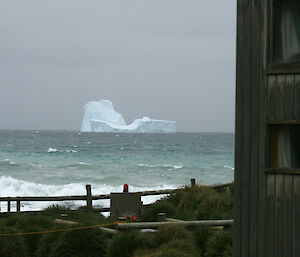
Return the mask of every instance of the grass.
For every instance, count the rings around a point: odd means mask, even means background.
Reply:
[[[0,237],[0,256],[21,257],[60,257],[87,257],[91,256],[96,257],[180,257],[227,257],[232,256],[232,230],[228,228],[218,231],[209,228],[197,227],[188,229],[175,225],[161,226],[156,233],[142,233],[138,231],[126,231],[112,237],[97,229],[92,229],[43,234],[9,237]],[[144,221],[157,221],[158,213],[165,212],[167,217],[187,220],[210,219],[233,219],[233,189],[228,190],[224,189],[216,190],[205,187],[194,186],[181,190],[175,194],[164,198],[144,208],[143,217]],[[19,214],[0,218],[0,233],[11,233],[69,228],[71,226],[55,224],[53,221],[63,213],[68,215],[67,219],[77,222],[82,226],[111,223],[110,219],[96,213],[84,211],[72,211],[68,208],[52,206],[37,215],[27,214]]]
[[[99,229],[89,229],[84,231],[74,231],[62,233],[37,234],[12,237],[0,237],[0,246],[4,245],[10,245],[6,242],[16,242],[16,249],[22,248],[25,256],[35,257],[60,256],[106,256],[107,240],[107,236],[102,233]],[[67,225],[59,225],[52,222],[59,217],[63,213],[68,215],[68,219],[77,222],[82,226],[95,225],[102,224],[110,222],[110,220],[99,214],[85,211],[81,212],[75,212],[63,207],[55,206],[51,206],[41,213],[33,215],[31,214],[17,214],[3,218],[0,218],[0,233],[11,230],[16,233],[53,230],[71,227]],[[20,255],[6,254],[6,248],[0,247],[0,256],[24,256]],[[89,253],[92,253],[95,246],[96,248],[97,254],[89,255],[83,251],[87,247]],[[64,251],[66,249],[73,255],[68,255]],[[80,250],[75,248],[80,245]],[[12,243],[11,252],[14,248]],[[86,247],[81,243],[85,242]],[[101,241],[97,240],[101,237]],[[67,241],[67,244],[62,244]],[[67,247],[68,244],[70,248]]]
[[[66,256],[79,257],[87,257],[91,256],[96,257],[105,257],[106,255],[107,243],[107,239],[101,230],[97,229],[90,229],[86,230],[82,230],[63,232],[59,239],[52,242],[52,248],[50,252],[49,257],[62,257]]]
[[[0,240],[0,256],[19,257],[29,257],[29,251],[28,247],[25,242],[24,238],[16,236],[17,237],[1,237]],[[10,227],[1,226],[1,233],[16,233],[19,231],[14,228]]]

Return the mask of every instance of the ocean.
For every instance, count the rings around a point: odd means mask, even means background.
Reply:
[[[0,130],[0,196],[40,196],[73,195],[85,194],[85,184],[92,184],[92,194],[107,194],[111,192],[121,192],[125,183],[129,184],[129,191],[137,191],[175,188],[182,187],[189,184],[191,178],[195,178],[198,184],[212,184],[233,181],[234,171],[234,133],[186,133],[164,134],[81,133],[73,131],[38,131]],[[57,203],[49,202],[21,202],[21,210],[38,210]],[[60,203],[75,208],[86,203],[77,201]],[[143,198],[144,203],[153,202],[159,196],[148,196]],[[107,206],[110,202],[101,200],[92,202],[96,206]],[[2,212],[6,210],[7,203],[1,202],[0,207]]]

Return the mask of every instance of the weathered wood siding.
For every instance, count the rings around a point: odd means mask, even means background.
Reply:
[[[267,215],[266,229],[267,247],[266,256],[300,256],[300,238],[298,238],[300,234],[299,218],[300,202],[300,171],[297,175],[297,171],[281,170],[280,169],[266,174],[267,178]],[[300,74],[282,74],[278,75],[268,75],[268,106],[267,121],[291,121],[300,120],[299,110],[300,96],[299,84]]]
[[[265,237],[259,237],[264,233],[263,224],[264,220],[261,215],[265,206],[261,204],[263,199],[259,199],[261,195],[265,195],[266,190],[265,183],[265,178],[260,172],[264,154],[260,151],[262,147],[260,143],[264,133],[263,126],[264,115],[262,101],[265,95],[262,69],[263,65],[262,33],[263,29],[262,9],[261,6],[263,1],[259,0],[238,0],[237,13],[238,11],[237,24],[237,58],[236,81],[237,85],[236,90],[236,121],[235,154],[235,214],[234,218],[235,222],[234,233],[234,256],[238,257],[245,256],[258,256],[258,250],[264,243]]]
[[[300,256],[300,172],[282,170],[270,171],[266,170],[268,122],[289,120],[300,121],[300,70],[293,73],[276,72],[268,73],[267,68],[268,37],[270,32],[268,26],[270,0],[237,0],[237,42],[236,97],[235,175],[235,197],[234,256],[239,257],[243,256],[272,257],[284,256],[289,257],[295,257]]]

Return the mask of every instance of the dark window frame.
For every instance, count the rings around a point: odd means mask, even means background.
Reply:
[[[274,168],[273,167],[269,167],[270,161],[270,152],[269,148],[270,144],[270,127],[276,125],[296,125],[300,126],[300,120],[269,120],[265,122],[265,157],[264,155],[265,162],[264,160],[265,166],[265,173],[274,174],[300,174],[300,168],[282,168],[278,167]]]
[[[280,1],[282,2],[287,1],[287,2],[292,0],[269,0],[268,2],[268,6],[267,10],[268,10],[267,16],[268,18],[267,25],[268,29],[267,40],[267,74],[295,74],[295,73],[299,74],[300,72],[300,61],[298,62],[290,62],[274,63],[273,58],[274,60],[273,53],[274,55],[273,48],[273,35],[274,37],[273,31],[274,27],[273,7],[274,3]]]

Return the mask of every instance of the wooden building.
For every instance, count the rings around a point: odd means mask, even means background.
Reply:
[[[236,118],[235,185],[235,210],[234,257],[250,256],[269,257],[300,257],[300,251],[300,0],[237,0],[237,45]]]

